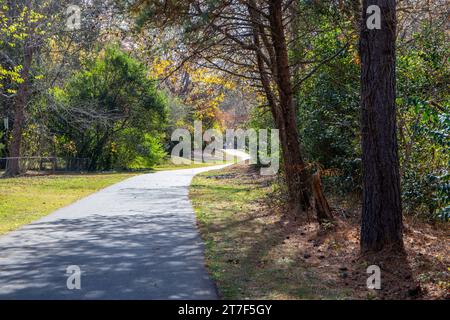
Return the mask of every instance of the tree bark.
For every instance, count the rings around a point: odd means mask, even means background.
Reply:
[[[323,224],[328,222],[332,222],[334,220],[331,211],[330,207],[323,192],[322,186],[321,184],[320,173],[316,171],[312,178],[312,186],[314,201],[314,205],[318,222],[319,224]]]
[[[294,95],[289,64],[289,59],[285,33],[285,28],[283,21],[282,0],[274,0],[269,2],[270,27],[275,57],[276,69],[276,80],[279,98],[279,105],[275,112],[275,120],[280,130],[284,167],[291,205],[295,210],[300,209],[304,211],[311,207],[310,199],[311,193],[310,188],[311,178],[306,168],[300,149],[296,112],[293,99]],[[299,204],[301,208],[297,208]]]
[[[396,96],[395,71],[396,12],[396,0],[364,0],[362,10],[362,21],[360,39],[361,71],[361,99],[363,186],[363,201],[360,244],[362,252],[375,251],[386,249],[402,250],[403,246],[402,231],[402,210],[400,188],[399,166],[396,131],[396,109],[395,100]],[[381,29],[368,30],[366,23],[369,16],[366,12],[369,5],[378,5],[381,10]]]
[[[33,50],[31,44],[26,43],[24,49],[24,61],[21,76],[23,82],[19,84],[14,103],[14,118],[12,134],[12,139],[8,149],[9,149],[9,155],[12,159],[8,160],[8,165],[5,174],[8,177],[13,177],[20,174],[20,162],[22,139],[23,128],[25,120],[25,110],[29,99],[30,91],[29,75],[33,56]]]

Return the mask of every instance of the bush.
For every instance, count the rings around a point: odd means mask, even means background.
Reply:
[[[142,134],[139,130],[133,129],[127,129],[120,136],[117,143],[115,153],[115,166],[119,169],[141,169],[150,168],[162,162],[162,160],[166,157],[166,153],[160,139],[157,135],[152,135],[148,133]]]

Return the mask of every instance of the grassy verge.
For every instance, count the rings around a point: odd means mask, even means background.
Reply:
[[[298,233],[298,226],[291,226],[292,222],[285,218],[275,207],[268,204],[268,200],[273,192],[274,185],[272,180],[260,176],[247,166],[241,165],[218,171],[209,172],[196,176],[191,187],[190,195],[197,215],[200,230],[206,244],[206,263],[211,275],[216,282],[223,299],[316,299],[347,298],[350,292],[345,289],[339,289],[334,280],[314,273],[306,265],[298,248],[292,240]]]
[[[37,176],[25,176],[16,178],[0,179],[0,234],[14,230],[37,219],[47,215],[55,210],[71,203],[108,186],[138,174],[159,171],[198,168],[215,165],[211,163],[175,165],[171,163],[167,163],[156,166],[151,169],[137,172],[115,173],[89,174],[70,174]]]
[[[22,177],[9,179],[0,179],[0,234],[16,229],[25,224],[29,223],[77,200],[108,186],[135,175],[137,173],[109,173],[105,174],[93,174],[61,175]]]
[[[227,163],[222,161],[218,161],[215,163],[202,163],[182,164],[176,165],[169,161],[159,165],[157,165],[151,170],[158,171],[174,170],[187,169],[191,169],[200,168],[219,165],[225,164]]]

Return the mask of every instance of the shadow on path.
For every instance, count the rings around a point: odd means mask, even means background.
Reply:
[[[0,238],[0,299],[217,299],[216,290],[204,267],[203,253],[204,249],[195,224],[195,216],[188,198],[188,186],[195,171],[165,172],[135,177],[84,199],[49,216]],[[81,269],[81,290],[69,290],[66,285],[66,267],[77,264]]]

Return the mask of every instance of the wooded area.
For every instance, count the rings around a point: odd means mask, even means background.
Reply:
[[[448,4],[445,0],[225,0],[144,0],[72,1],[81,14],[78,27],[76,10],[59,1],[19,0],[0,0],[0,118],[0,158],[8,158],[4,177],[15,177],[25,173],[20,164],[20,157],[58,157],[89,160],[88,171],[145,169],[166,160],[174,144],[170,139],[174,129],[183,128],[193,132],[194,120],[201,120],[204,127],[223,131],[227,128],[279,129],[282,169],[279,174],[286,196],[283,200],[292,216],[307,217],[312,211],[320,224],[333,224],[335,211],[328,203],[327,195],[336,195],[362,202],[360,240],[361,253],[388,251],[403,256],[403,216],[415,217],[428,223],[447,223],[450,215],[450,140]]]

